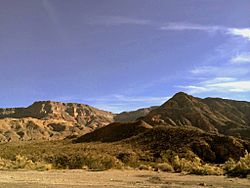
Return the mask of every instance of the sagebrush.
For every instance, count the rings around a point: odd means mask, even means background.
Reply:
[[[250,175],[250,155],[246,150],[244,157],[241,157],[239,161],[235,162],[233,159],[229,159],[225,164],[224,166],[225,174],[232,177],[238,177],[245,178]]]

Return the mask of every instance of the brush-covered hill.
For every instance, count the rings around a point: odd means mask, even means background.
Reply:
[[[205,131],[224,134],[227,135],[231,135],[246,139],[250,139],[250,102],[229,100],[217,98],[207,98],[203,99],[192,96],[182,92],[176,94],[169,100],[165,103],[159,107],[153,110],[147,115],[142,119],[152,125],[163,125],[161,124],[176,126],[191,126],[199,128]]]
[[[75,143],[92,142],[103,142],[123,144],[128,144],[135,148],[142,150],[144,153],[148,153],[148,157],[151,156],[151,160],[162,158],[166,155],[169,156],[177,154],[181,157],[190,158],[197,156],[206,162],[217,163],[222,163],[226,161],[230,158],[237,160],[242,156],[243,156],[246,150],[250,151],[250,142],[230,136],[226,136],[213,133],[206,132],[194,127],[167,126],[163,125],[153,127],[142,121],[138,121],[131,123],[114,123],[84,135],[74,140]]]
[[[95,108],[87,105],[82,104],[70,103],[66,103],[47,101],[34,102],[30,107],[24,108],[10,108],[0,109],[0,141],[24,140],[37,139],[37,140],[42,139],[50,140],[51,139],[61,139],[71,135],[76,135],[85,133],[113,122],[114,114],[101,110]]]
[[[244,156],[245,150],[250,151],[250,142],[236,138],[231,136],[227,136],[205,132],[199,129],[190,127],[186,128],[182,127],[164,126],[157,126],[155,127],[135,136],[121,142],[128,143],[145,151],[149,151],[157,158],[162,157],[176,153],[181,157],[187,158],[191,158],[197,156],[206,162],[217,163],[223,163],[230,158],[237,160],[242,156]]]
[[[112,123],[106,126],[89,133],[86,134],[80,137],[75,140],[76,143],[87,142],[96,142],[94,141],[109,142],[119,141],[125,139],[126,139],[139,134],[147,130],[152,128],[152,126],[142,121],[135,121],[137,122],[125,123],[120,123],[118,122]]]

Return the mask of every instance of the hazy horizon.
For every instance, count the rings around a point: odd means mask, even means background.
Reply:
[[[36,101],[50,100],[55,101],[84,103],[102,109],[114,112],[128,111],[161,104],[178,91],[182,91],[197,97],[218,97],[250,101],[250,0],[190,0],[186,1],[178,0],[108,0],[104,1],[92,0],[76,0],[72,1],[62,0],[0,0],[0,60],[1,64],[0,75],[1,90],[0,95],[0,107],[25,107]]]

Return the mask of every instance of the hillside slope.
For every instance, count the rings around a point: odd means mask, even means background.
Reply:
[[[118,122],[130,122],[135,121],[139,118],[141,118],[147,115],[149,115],[147,114],[158,107],[156,106],[151,106],[153,107],[139,109],[134,111],[124,112],[121,113],[116,115],[114,118],[115,121]]]
[[[169,156],[177,154],[181,157],[190,158],[197,156],[206,162],[217,163],[222,163],[231,158],[238,160],[242,156],[244,155],[245,150],[250,151],[250,142],[235,138],[231,136],[226,136],[205,132],[194,127],[164,126],[165,125],[152,127],[141,120],[133,123],[114,123],[101,128],[75,139],[74,143],[91,142],[112,142],[120,144],[128,144],[135,148],[137,148],[148,154],[149,160],[156,160],[162,158],[166,155]]]
[[[24,108],[12,108],[0,109],[0,118],[23,118],[30,117],[34,118],[47,120],[48,119],[56,119],[63,120],[84,125],[85,126],[90,126],[94,125],[98,126],[100,125],[109,123],[113,121],[113,114],[109,112],[103,111],[87,105],[74,103],[66,103],[47,101],[34,102],[30,107]]]
[[[181,157],[188,158],[196,155],[204,161],[214,163],[223,163],[230,158],[237,160],[242,156],[243,156],[246,150],[250,151],[250,142],[236,138],[231,136],[227,136],[209,133],[200,130],[195,128],[188,128],[168,126],[157,126],[152,129],[150,129],[136,136],[122,141],[128,143],[145,151],[150,151],[155,158],[159,158],[176,153]]]
[[[203,99],[199,98],[181,92],[176,94],[169,100],[165,103],[159,107],[153,110],[147,115],[142,119],[152,125],[158,125],[163,124],[177,126],[193,126],[209,132],[219,133],[227,135],[231,135],[239,137],[246,139],[250,139],[250,102],[228,100],[224,99],[216,98],[207,98]]]
[[[126,123],[121,123],[115,122],[117,123],[112,123],[106,126],[89,133],[84,135],[80,137],[75,140],[76,143],[87,142],[93,142],[97,141],[106,142],[110,142],[119,141],[139,134],[147,130],[152,128],[152,126],[142,121],[136,121],[138,122]]]

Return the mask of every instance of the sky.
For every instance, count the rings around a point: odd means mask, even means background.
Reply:
[[[133,110],[139,108],[162,104],[177,92],[182,91],[197,97],[218,97],[250,101],[250,0],[103,0],[0,0],[0,107],[16,107],[27,106],[36,101],[51,100],[55,101],[85,103],[108,111],[117,112]]]

